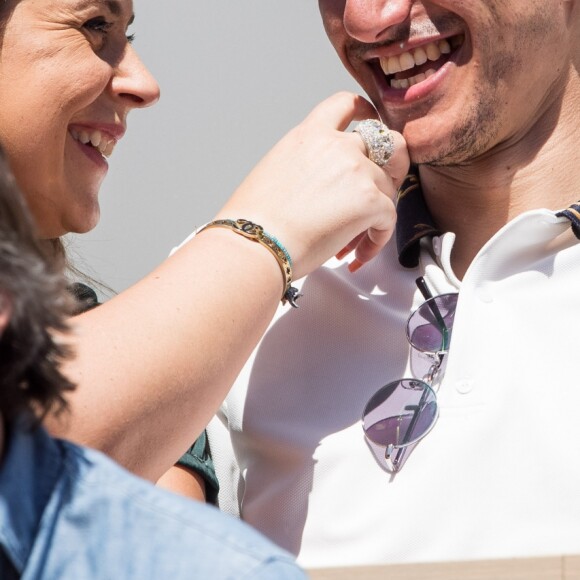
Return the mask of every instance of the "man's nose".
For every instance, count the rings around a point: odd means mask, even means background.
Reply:
[[[343,18],[345,30],[351,37],[361,42],[368,43],[379,42],[385,38],[389,29],[406,21],[409,17],[414,0],[346,0]]]

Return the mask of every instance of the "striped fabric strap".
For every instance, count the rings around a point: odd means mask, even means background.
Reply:
[[[576,237],[580,240],[580,201],[569,206],[568,208],[557,213],[557,217],[565,217],[570,220],[572,227],[573,232]]]

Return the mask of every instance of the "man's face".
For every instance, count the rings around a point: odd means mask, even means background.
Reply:
[[[449,164],[469,161],[498,145],[516,142],[529,132],[539,119],[552,107],[558,107],[569,73],[569,55],[576,31],[569,0],[318,0],[326,31],[344,65],[369,95],[384,121],[392,128],[403,132],[415,163]]]

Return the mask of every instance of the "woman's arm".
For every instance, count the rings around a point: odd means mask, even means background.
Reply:
[[[200,474],[190,470],[180,465],[174,465],[157,481],[157,485],[162,488],[173,492],[193,500],[204,502],[206,501],[206,488],[204,479]]]
[[[61,419],[49,419],[49,428],[54,433],[100,449],[136,473],[156,481],[196,439],[223,400],[235,378],[265,330],[281,299],[283,278],[275,258],[266,248],[226,229],[216,228],[202,231],[136,285],[97,308],[75,318],[73,339],[76,357],[66,364],[66,374],[79,385],[70,399],[71,413]],[[365,262],[381,249],[392,233],[395,220],[394,196],[396,181],[405,174],[409,159],[400,137],[389,170],[395,173],[395,179],[367,159],[363,143],[355,133],[343,132],[352,120],[374,116],[373,108],[361,97],[345,93],[333,96],[316,108],[307,119],[273,148],[236,191],[217,217],[234,219],[245,218],[259,224],[283,243],[294,261],[294,278],[299,278],[313,270],[362,233],[356,256]]]

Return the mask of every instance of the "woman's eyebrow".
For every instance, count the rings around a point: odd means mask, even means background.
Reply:
[[[102,4],[106,5],[114,16],[118,16],[122,15],[123,9],[121,2],[118,0],[97,0]],[[133,12],[129,20],[129,25],[133,24],[135,19],[135,15]]]
[[[120,2],[117,0],[98,0],[99,3],[104,5],[108,7],[109,10],[113,15],[118,16],[122,13],[122,8]]]
[[[79,0],[78,3],[77,9],[83,10],[92,6],[96,5],[100,5],[104,7],[109,10],[112,15],[117,16],[121,16],[123,12],[123,3],[119,0]],[[132,25],[135,19],[135,15],[136,14],[132,13],[128,22],[129,26]]]
[[[79,8],[82,9],[96,4],[101,5],[107,8],[113,15],[118,16],[122,14],[123,10],[122,3],[118,0],[82,0],[78,3],[80,4]]]

